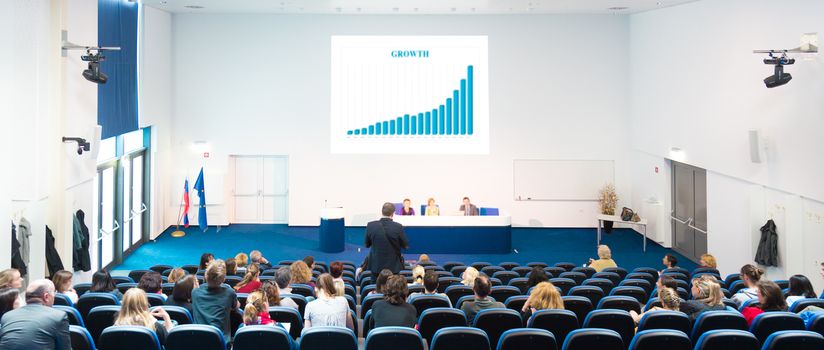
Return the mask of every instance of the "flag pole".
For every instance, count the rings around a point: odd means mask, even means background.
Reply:
[[[183,196],[180,197],[179,212],[178,217],[176,223],[176,230],[171,233],[172,238],[173,237],[178,238],[185,236],[186,233],[184,231],[180,230],[180,223],[182,216],[183,204]]]

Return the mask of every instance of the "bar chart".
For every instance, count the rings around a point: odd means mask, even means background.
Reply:
[[[331,153],[473,154],[488,153],[489,135],[487,55],[487,40],[486,36],[434,37],[419,37],[348,36],[332,38],[331,113]]]

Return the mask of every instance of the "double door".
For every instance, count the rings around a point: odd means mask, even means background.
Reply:
[[[234,223],[288,223],[288,158],[284,156],[233,156],[235,171],[235,181],[233,194],[234,200]]]
[[[672,219],[673,249],[694,261],[699,261],[701,256],[707,252],[707,208],[706,185],[706,170],[673,161],[673,187],[672,191],[673,207]]]

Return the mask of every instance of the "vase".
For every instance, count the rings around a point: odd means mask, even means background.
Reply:
[[[604,221],[603,224],[604,229],[605,233],[610,234],[611,234],[613,227],[614,222],[612,221]]]

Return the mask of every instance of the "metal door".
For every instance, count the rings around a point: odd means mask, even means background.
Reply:
[[[673,186],[672,190],[673,208],[672,219],[673,249],[694,261],[699,261],[701,256],[707,252],[706,215],[706,174],[705,170],[673,161]]]

